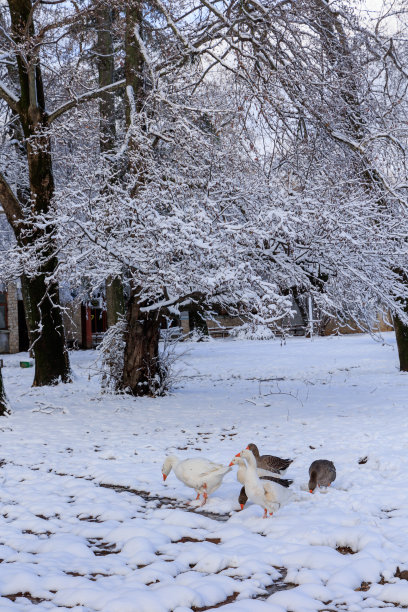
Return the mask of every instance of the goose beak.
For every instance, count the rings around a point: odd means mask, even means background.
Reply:
[[[244,508],[244,504],[240,504],[241,510],[241,512]]]
[[[167,475],[163,473],[162,476],[163,474],[163,481],[165,481],[167,477]]]
[[[240,452],[236,454],[235,457],[240,457],[241,456],[241,452]]]
[[[249,444],[246,448],[246,450],[249,450]]]
[[[309,492],[312,493],[313,493],[313,490],[310,489]]]

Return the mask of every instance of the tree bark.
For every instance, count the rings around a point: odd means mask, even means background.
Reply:
[[[111,7],[106,5],[100,7],[97,14],[97,43],[96,47],[98,74],[98,87],[103,88],[114,83],[114,54],[112,30],[113,26],[113,11]],[[114,152],[116,141],[115,108],[114,92],[103,92],[99,98],[99,110],[100,124],[99,128],[101,153],[105,158],[105,162],[113,167],[114,162],[109,158]],[[111,327],[117,323],[119,316],[124,314],[124,304],[123,285],[121,279],[109,277],[106,282],[107,326]]]
[[[149,395],[153,396],[161,386],[159,355],[160,321],[160,312],[142,312],[142,307],[147,305],[139,300],[139,288],[131,286],[131,297],[127,306],[127,325],[125,343],[123,381],[123,389],[137,396]],[[136,199],[145,179],[143,164],[140,160],[137,139],[133,137],[132,129],[135,114],[142,112],[145,95],[144,64],[144,58],[140,43],[142,36],[142,0],[128,0],[126,15],[125,48],[126,111],[126,124],[129,131],[129,145],[128,172],[132,177],[131,195]]]
[[[157,313],[142,313],[140,303],[136,297],[132,297],[129,301],[127,309],[127,324],[123,379],[123,390],[127,391],[136,396],[142,396],[147,395],[154,396],[157,390],[161,385],[160,375],[159,352],[160,320]]]
[[[394,327],[399,357],[399,365],[400,371],[408,371],[408,326],[401,322],[398,316],[394,316]]]
[[[114,53],[112,32],[113,22],[113,11],[111,7],[107,6],[102,6],[98,9],[97,18],[97,42],[96,46],[98,75],[98,84],[99,88],[103,88],[114,83]],[[99,95],[99,108],[100,126],[99,130],[100,138],[100,149],[102,154],[110,153],[114,150],[116,142],[115,111],[115,107],[114,92],[104,92]]]
[[[53,385],[61,381],[65,383],[71,381],[68,352],[66,347],[64,330],[59,302],[59,295],[58,284],[45,282],[45,275],[41,274],[33,278],[22,277],[22,291],[24,303],[25,313],[30,340],[30,347],[34,354],[35,360],[35,370],[33,386]]]
[[[42,263],[35,277],[23,279],[23,296],[27,322],[35,360],[35,369],[34,386],[53,384],[61,380],[67,383],[70,379],[70,370],[57,284],[48,282],[48,278],[55,272],[57,264],[52,236],[53,228],[38,230],[31,227],[29,232],[22,231],[28,215],[23,206],[2,184],[0,194],[6,215],[14,231],[18,244],[23,248],[34,247],[41,242],[46,245],[41,251]],[[38,214],[48,212],[54,192],[54,181],[52,169],[51,144],[47,128],[47,115],[45,109],[44,89],[38,57],[27,49],[24,56],[17,55],[20,94],[17,109],[25,140],[29,176],[31,213]],[[34,30],[31,0],[8,0],[12,26],[12,37],[17,46],[21,45],[30,46],[34,36]]]
[[[106,293],[107,315],[107,326],[110,327],[114,325],[118,322],[120,316],[124,314],[125,310],[123,288],[122,280],[119,278],[113,278],[109,277],[106,282]]]
[[[404,324],[398,316],[394,316],[393,320],[398,350],[399,357],[400,371],[408,372],[408,326]]]
[[[125,47],[125,72],[126,88],[132,87],[135,105],[134,110],[128,96],[126,100],[126,124],[128,128],[132,122],[132,113],[141,111],[145,94],[144,71],[144,58],[140,44],[140,40],[142,37],[142,10],[143,0],[128,0],[126,14]]]
[[[192,304],[189,309],[189,325],[190,331],[196,330],[204,339],[204,337],[208,338],[209,334],[207,323],[204,315],[204,311],[198,304]]]
[[[5,392],[3,380],[2,370],[0,367],[0,416],[4,416],[8,414],[9,414],[9,407],[6,394]]]

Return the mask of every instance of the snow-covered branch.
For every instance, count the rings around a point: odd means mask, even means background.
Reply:
[[[9,88],[6,85],[3,81],[0,81],[0,97],[4,99],[12,110],[15,112],[18,112],[18,98],[14,92]]]
[[[125,86],[125,78],[101,88],[87,92],[76,97],[65,103],[53,111],[48,115],[47,122],[49,125],[62,115],[73,108],[97,98],[103,94],[113,92]]]

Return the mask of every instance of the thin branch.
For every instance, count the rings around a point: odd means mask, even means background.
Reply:
[[[165,17],[168,27],[170,27],[174,34],[178,39],[182,43],[186,49],[192,53],[196,53],[197,49],[187,40],[183,34],[176,25],[166,8],[160,0],[152,0],[157,9],[159,9]]]

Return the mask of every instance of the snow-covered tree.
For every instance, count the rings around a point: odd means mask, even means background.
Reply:
[[[407,131],[405,117],[407,110],[407,57],[404,36],[408,22],[406,8],[395,3],[383,8],[382,14],[372,23],[350,3],[329,3],[325,0],[305,0],[280,4],[254,0],[214,3],[202,0],[201,4],[207,8],[206,32],[214,32],[220,42],[218,55],[214,52],[215,60],[221,63],[226,53],[236,58],[236,63],[228,66],[252,90],[251,98],[264,122],[275,151],[280,149],[271,162],[286,168],[293,183],[292,188],[308,200],[317,196],[330,203],[339,202],[346,215],[339,225],[340,247],[352,238],[355,256],[350,260],[348,250],[333,250],[327,235],[324,247],[319,235],[313,250],[320,244],[326,251],[328,261],[320,268],[322,272],[315,283],[325,295],[315,296],[318,301],[331,299],[330,311],[339,311],[362,323],[374,316],[373,308],[391,313],[396,327],[402,369],[408,369],[406,286],[407,169],[406,165]],[[360,232],[350,231],[350,222]],[[310,267],[312,279],[316,265]]]
[[[370,329],[378,316],[390,313],[405,326],[408,320],[405,310],[407,262],[405,240],[407,230],[405,149],[407,133],[400,118],[406,106],[404,58],[381,29],[374,30],[347,6],[329,5],[323,0],[278,4],[264,0],[226,1],[127,0],[84,4],[78,13],[64,6],[58,36],[66,23],[84,24],[64,31],[64,49],[50,45],[42,50],[50,63],[55,57],[51,50],[59,48],[63,61],[57,76],[48,79],[48,91],[56,109],[47,115],[41,134],[53,142],[53,169],[57,184],[52,205],[36,212],[35,228],[51,238],[60,258],[46,273],[48,284],[68,279],[85,296],[107,284],[127,291],[126,318],[117,324],[122,335],[114,346],[122,346],[120,387],[139,396],[162,388],[158,343],[162,320],[177,315],[181,308],[215,309],[219,307],[274,328],[282,325],[291,308],[292,296],[302,305],[310,295],[321,313],[356,320],[363,329]],[[24,265],[36,271],[52,261],[41,240],[34,249],[22,249]],[[49,25],[54,6],[40,8]]]

